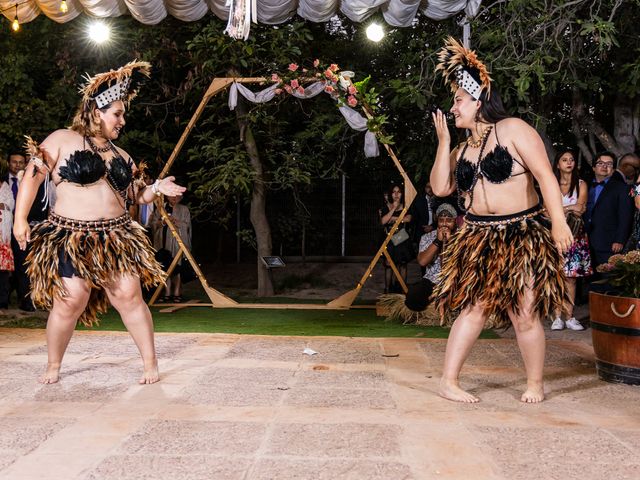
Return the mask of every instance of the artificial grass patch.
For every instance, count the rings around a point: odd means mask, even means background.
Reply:
[[[186,332],[297,336],[336,336],[359,337],[405,337],[448,338],[448,328],[407,325],[388,322],[383,318],[375,316],[375,310],[299,310],[235,309],[214,309],[206,307],[190,307],[171,313],[159,313],[156,308],[152,309],[156,332]],[[125,327],[117,314],[112,310],[101,318],[100,325],[93,330],[107,330],[124,331]],[[481,338],[499,338],[493,331],[487,330],[482,333]],[[77,329],[87,329],[80,325]]]

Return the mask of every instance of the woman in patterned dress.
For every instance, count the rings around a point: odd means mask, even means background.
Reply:
[[[573,330],[584,330],[584,328],[573,315],[573,303],[575,299],[577,278],[592,275],[592,269],[588,242],[581,216],[585,212],[588,192],[587,184],[579,178],[574,153],[570,150],[566,149],[558,152],[554,161],[553,170],[559,184],[562,195],[562,202],[567,221],[573,232],[574,240],[570,248],[564,255],[565,262],[564,267],[567,293],[571,303],[565,302],[562,311],[556,312],[556,317],[551,326],[551,330],[561,330],[566,328]],[[565,320],[561,319],[564,312]]]

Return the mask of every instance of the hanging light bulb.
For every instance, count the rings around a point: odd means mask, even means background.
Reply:
[[[12,23],[12,29],[15,33],[16,32],[20,29],[20,26],[18,18],[18,5],[16,2],[15,7],[15,15],[14,19]]]
[[[67,0],[62,0],[60,6],[60,12],[65,13],[69,12],[68,11],[68,7],[66,1]]]
[[[384,31],[382,27],[378,24],[374,22],[374,23],[370,24],[366,29],[366,34],[368,39],[374,42],[378,42],[382,40],[384,36]]]

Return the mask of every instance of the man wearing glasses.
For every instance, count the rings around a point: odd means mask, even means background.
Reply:
[[[609,152],[601,152],[596,157],[593,169],[595,177],[589,190],[586,211],[584,215],[585,225],[591,247],[592,263],[594,267],[607,262],[610,256],[621,251],[629,236],[633,214],[633,205],[628,186],[616,176],[612,176],[616,166],[614,153]]]

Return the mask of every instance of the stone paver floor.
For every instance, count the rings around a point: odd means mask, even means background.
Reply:
[[[446,341],[425,339],[360,339],[333,337],[273,337],[212,334],[157,334],[162,382],[147,387],[135,384],[140,372],[139,359],[129,335],[119,333],[75,332],[57,385],[41,386],[35,380],[46,362],[45,336],[42,330],[0,329],[0,479],[20,480],[259,479],[344,479],[383,480],[420,479],[604,479],[640,479],[640,388],[601,382],[595,372],[589,332],[549,333],[546,375],[547,401],[538,405],[525,405],[517,401],[526,382],[515,339],[479,340],[463,372],[463,385],[481,398],[480,404],[466,405],[449,402],[436,396]],[[311,357],[302,353],[307,347],[319,352]]]

